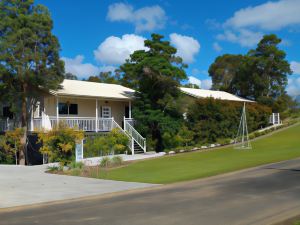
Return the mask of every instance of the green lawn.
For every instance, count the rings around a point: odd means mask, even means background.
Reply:
[[[237,150],[230,147],[223,148],[216,150],[204,152],[196,152],[167,156],[160,158],[132,163],[125,167],[112,170],[107,173],[103,178],[117,180],[142,182],[153,183],[159,183],[163,184],[200,178],[211,176],[237,170],[252,167],[263,164],[275,162],[300,157],[300,124],[279,132],[252,142],[253,150]]]

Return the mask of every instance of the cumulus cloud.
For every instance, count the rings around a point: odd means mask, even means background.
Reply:
[[[263,36],[263,33],[259,32],[255,32],[247,29],[242,29],[238,31],[226,30],[222,34],[218,34],[216,38],[219,40],[226,41],[234,43],[237,43],[244,47],[251,47],[256,45]]]
[[[291,68],[294,74],[300,75],[300,62],[292,61],[291,60],[290,66],[291,64]]]
[[[62,57],[62,59],[65,63],[65,70],[67,73],[71,73],[80,77],[85,77],[93,75],[98,75],[98,74],[100,71],[101,70],[97,67],[89,63],[83,63],[84,59],[84,56],[82,55],[78,55],[74,58],[72,58]]]
[[[205,79],[201,81],[201,88],[204,89],[210,89],[212,85],[212,80],[210,79]]]
[[[121,37],[121,38],[113,36],[111,36],[105,39],[94,52],[95,59],[102,63],[110,65],[114,65],[121,64],[125,62],[125,60],[129,58],[130,54],[137,50],[146,50],[148,49],[144,46],[144,42],[145,38],[137,35],[131,34],[126,34]]]
[[[188,81],[189,83],[198,85],[201,89],[210,89],[212,85],[212,83],[211,79],[207,79],[201,80],[193,76],[189,76],[188,79]]]
[[[300,1],[298,0],[282,0],[280,1],[272,2],[270,1],[266,3],[253,7],[249,7],[241,9],[234,13],[233,17],[229,18],[225,23],[225,26],[232,27],[237,29],[251,27],[257,27],[264,30],[277,30],[293,25],[300,25],[300,13],[299,15]]]
[[[278,1],[272,1],[252,7],[243,8],[235,12],[233,16],[226,20],[222,25],[224,32],[216,36],[218,40],[227,41],[234,43],[237,43],[244,47],[251,47],[255,45],[262,37],[264,33],[276,30],[280,30],[286,28],[292,28],[300,25],[300,14],[298,13],[300,6],[300,0],[282,0]]]
[[[100,72],[114,72],[117,68],[118,67],[112,66],[103,66],[99,68]]]
[[[177,55],[181,57],[185,63],[190,63],[194,62],[196,56],[200,49],[200,45],[198,41],[192,37],[181,35],[176,33],[172,33],[171,35],[170,33],[170,41],[173,46],[177,48]]]
[[[218,42],[214,42],[213,45],[213,49],[217,52],[223,51],[222,50],[222,48]]]
[[[288,85],[286,89],[287,93],[293,97],[300,95],[300,76],[297,77],[288,79]]]
[[[164,28],[167,18],[165,11],[161,7],[157,5],[144,7],[136,10],[130,4],[120,3],[116,3],[110,5],[108,9],[107,19],[112,22],[119,21],[128,22],[134,24],[136,32],[151,31]]]
[[[201,80],[200,80],[193,76],[189,76],[188,78],[188,82],[191,84],[195,84],[199,86],[200,88],[201,84]]]

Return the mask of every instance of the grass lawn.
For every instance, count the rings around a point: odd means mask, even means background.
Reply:
[[[136,162],[124,167],[111,170],[105,175],[99,178],[127,181],[154,183],[158,183],[163,184],[189,180],[211,176],[237,170],[274,162],[300,157],[300,123],[287,129],[252,142],[253,150],[237,150],[232,147],[225,147],[223,148],[205,152],[194,152],[181,154],[154,159]]]

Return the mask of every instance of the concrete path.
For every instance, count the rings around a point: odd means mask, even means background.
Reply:
[[[106,225],[219,225],[266,225],[275,223],[297,215],[300,211],[300,159],[297,159],[243,171],[215,177],[177,184],[154,187],[149,190],[140,190],[104,197],[102,196],[70,201],[60,202],[54,204],[40,205],[18,209],[0,210],[0,225],[15,225],[49,224],[62,225],[93,225],[97,224]]]
[[[0,208],[25,205],[52,201],[68,199],[101,194],[116,192],[140,188],[151,187],[155,185],[151,184],[129,182],[124,182],[104,180],[70,176],[49,174],[45,173],[45,166],[31,166],[31,167],[7,165],[0,165]]]

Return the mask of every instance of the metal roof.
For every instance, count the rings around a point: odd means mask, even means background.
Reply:
[[[211,98],[209,97],[216,99],[232,101],[247,102],[255,102],[244,98],[239,97],[230,93],[222,91],[208,90],[201,89],[189,88],[180,87],[180,90],[184,93],[191,96],[198,98]]]
[[[135,91],[133,89],[127,88],[121,85],[92,82],[87,81],[71,80],[65,79],[61,84],[62,89],[56,90],[51,90],[50,93],[57,96],[69,96],[84,97],[101,98],[126,100],[127,99],[132,99]]]

